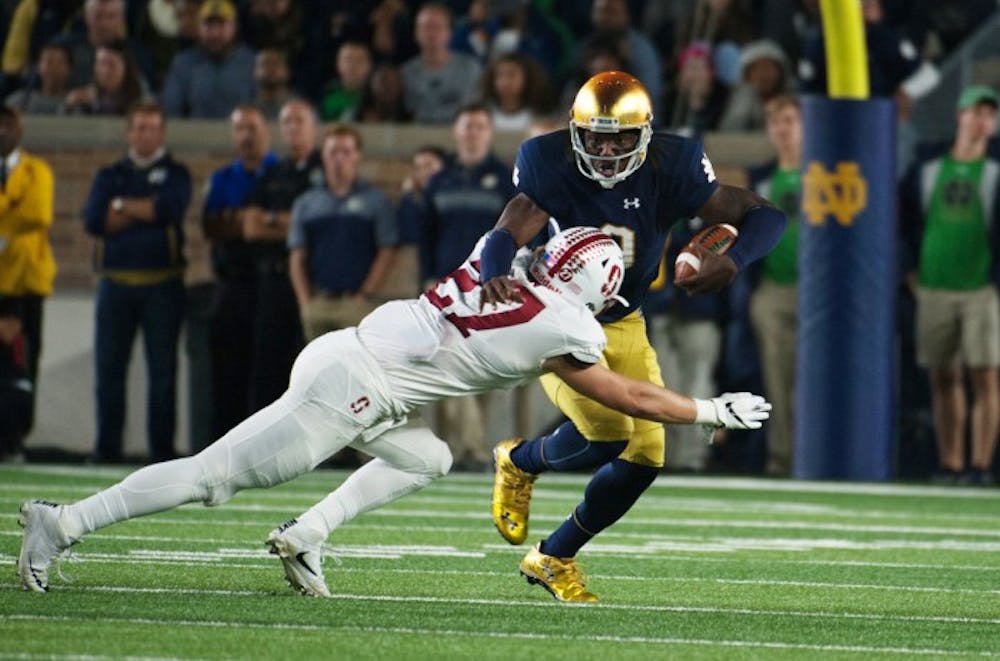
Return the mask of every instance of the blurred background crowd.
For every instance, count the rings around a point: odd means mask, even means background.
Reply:
[[[719,295],[691,297],[673,289],[667,267],[644,308],[669,387],[703,398],[733,388],[764,392],[775,404],[776,417],[764,432],[736,434],[709,447],[680,429],[668,431],[668,470],[789,474],[793,458],[796,241],[800,196],[801,94],[826,93],[824,50],[817,0],[369,0],[0,0],[0,93],[8,110],[0,116],[0,178],[0,377],[3,383],[0,452],[9,459],[32,458],[24,443],[37,416],[54,414],[36,403],[44,301],[52,295],[56,260],[44,244],[62,174],[25,150],[34,116],[117,116],[128,122],[122,161],[96,164],[79,226],[95,240],[95,366],[96,434],[90,460],[122,462],[126,380],[132,345],[141,329],[150,384],[147,399],[147,458],[159,460],[198,449],[281,392],[291,361],[304,342],[327,330],[352,325],[378,302],[408,246],[414,255],[411,293],[456,267],[514,194],[510,160],[495,149],[497,135],[528,136],[563,128],[576,91],[593,73],[614,69],[631,72],[645,84],[655,104],[654,128],[694,136],[728,134],[766,139],[766,157],[739,170],[738,177],[788,213],[791,227],[774,254]],[[996,0],[862,0],[873,96],[891,98],[897,106],[901,207],[916,221],[934,193],[919,190],[923,167],[962,140],[980,145],[964,156],[993,165],[1000,52]],[[899,301],[899,476],[991,483],[1000,404],[995,371],[943,374],[917,355],[914,273],[920,272],[922,222],[902,223]],[[363,177],[367,126],[444,126],[449,137],[394,156],[408,165],[390,190]],[[459,467],[484,469],[494,441],[484,421],[493,402],[484,396],[447,404],[427,414],[454,446]],[[231,137],[230,161],[200,181],[169,147],[174,120],[212,120]],[[192,214],[211,252],[212,283],[193,286],[185,274],[185,217]],[[191,428],[187,442],[176,440],[177,346],[184,327]],[[515,394],[511,416],[519,434],[533,434],[530,410],[546,407],[527,391]],[[702,226],[696,217],[673,231],[675,252]],[[14,208],[35,195],[42,209],[30,218]],[[4,238],[36,230],[40,246]],[[5,285],[3,269],[36,274]],[[968,409],[941,405],[968,397]],[[972,450],[955,449],[969,434]],[[979,214],[992,220],[992,201]],[[986,190],[976,178],[966,188]]]

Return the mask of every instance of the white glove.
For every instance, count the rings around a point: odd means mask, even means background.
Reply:
[[[772,405],[762,397],[748,392],[726,393],[722,395],[708,400],[694,399],[697,409],[695,423],[713,427],[724,427],[730,429],[760,429],[764,421],[768,419]]]

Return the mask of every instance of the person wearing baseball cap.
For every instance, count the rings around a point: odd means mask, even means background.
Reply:
[[[235,21],[237,12],[234,4],[229,0],[206,0],[200,5],[198,13],[200,22],[215,19],[216,20]]]
[[[971,85],[963,90],[958,100],[957,107],[957,111],[963,111],[983,103],[991,105],[995,109],[1000,108],[1000,97],[994,89],[987,85]]]
[[[1000,426],[1000,305],[997,286],[1000,261],[1000,176],[1000,161],[989,147],[997,128],[1000,97],[992,87],[975,84],[963,90],[956,103],[956,136],[946,152],[940,149],[910,167],[900,188],[900,213],[904,254],[911,270],[908,280],[916,294],[916,351],[918,364],[928,369],[938,453],[938,471],[933,478],[942,483],[991,485],[996,479],[992,468]],[[965,435],[969,436],[971,446],[966,463]],[[967,382],[971,387],[971,398],[966,394]]]
[[[162,103],[170,117],[226,118],[236,105],[252,103],[256,95],[256,85],[253,77],[255,58],[253,51],[236,40],[237,9],[231,0],[205,0],[198,9],[199,22],[196,45],[181,52],[174,59],[163,86]]]

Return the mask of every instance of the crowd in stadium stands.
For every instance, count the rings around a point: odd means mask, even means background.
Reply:
[[[801,120],[796,93],[824,93],[826,81],[818,0],[439,0],[0,0],[0,96],[21,114],[124,115],[139,102],[159,104],[168,117],[230,120],[238,158],[213,175],[202,218],[217,280],[211,330],[212,376],[220,415],[213,436],[269,401],[302,342],[327,329],[352,325],[366,310],[400,243],[419,245],[422,280],[432,279],[458,265],[512,194],[509,166],[491,153],[493,131],[541,132],[561,127],[579,85],[596,72],[618,68],[641,79],[654,101],[654,127],[696,136],[709,131],[765,132],[775,149],[775,161],[748,170],[749,185],[784,209],[793,221],[798,215]],[[671,384],[698,397],[723,387],[763,391],[776,405],[766,444],[759,435],[710,450],[677,433],[667,463],[674,470],[701,471],[717,466],[786,475],[791,471],[795,308],[796,236],[791,228],[773,255],[722,294],[692,299],[675,291],[667,277],[646,307],[653,339]],[[995,0],[862,0],[873,95],[895,98],[901,122],[939,79],[936,66],[996,11]],[[352,122],[453,124],[455,145],[428,145],[413,155],[414,169],[395,213],[385,193],[356,177],[364,146]],[[0,337],[0,377],[19,385],[34,378],[39,347],[15,365],[14,325],[6,324]],[[365,230],[350,237],[314,231],[316,218],[363,217]],[[102,417],[96,458],[114,460],[121,450],[116,421]],[[173,420],[150,432],[152,457],[170,457]],[[965,459],[951,448],[939,467],[947,481],[964,479]],[[0,452],[15,453],[29,423],[22,420],[16,430],[0,430]],[[266,120],[278,120],[287,156],[281,161],[271,150]],[[987,481],[993,452],[975,451],[974,480]],[[471,466],[485,463],[491,438],[457,458]],[[959,377],[934,373],[939,437],[942,393]],[[117,373],[125,360],[98,342],[99,363]],[[675,248],[701,227],[698,218],[675,230]],[[126,295],[102,284],[99,307]],[[332,256],[321,269],[307,257],[318,250]],[[0,306],[0,322],[26,304]],[[949,413],[953,428],[964,424],[964,409]],[[760,361],[732,362],[748,348]],[[253,328],[232,344],[233,328]],[[45,287],[35,292],[2,292],[35,296],[38,307]],[[138,193],[100,193],[113,201]],[[112,404],[119,392],[98,386]],[[88,231],[100,234],[99,223],[88,218]],[[314,122],[338,122],[325,133]]]

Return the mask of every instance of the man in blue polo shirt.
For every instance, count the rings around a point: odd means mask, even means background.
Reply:
[[[240,105],[232,113],[230,117],[233,140],[239,155],[234,161],[212,173],[203,209],[202,226],[204,234],[212,243],[211,251],[215,285],[210,327],[210,349],[212,368],[213,415],[212,436],[217,438],[255,411],[250,404],[251,369],[254,341],[254,313],[257,303],[256,281],[257,277],[255,247],[244,240],[242,225],[250,191],[266,172],[278,162],[278,156],[270,150],[270,134],[262,112],[253,105]]]
[[[399,237],[393,206],[388,197],[369,183],[359,180],[357,174],[362,151],[362,139],[357,130],[347,125],[336,125],[325,132],[321,149],[326,185],[312,189],[300,196],[293,205],[289,233],[290,273],[307,340],[311,340],[327,332],[355,325],[375,307],[372,297],[382,284],[394,261]]]
[[[130,110],[127,121],[128,157],[98,171],[83,212],[86,231],[97,238],[94,264],[102,276],[97,291],[95,354],[98,434],[95,461],[112,463],[122,459],[122,436],[125,408],[125,379],[137,329],[142,329],[149,378],[148,425],[150,461],[163,461],[175,457],[177,344],[184,310],[183,218],[191,198],[191,180],[187,168],[174,160],[165,150],[165,117],[159,105],[144,102]]]

